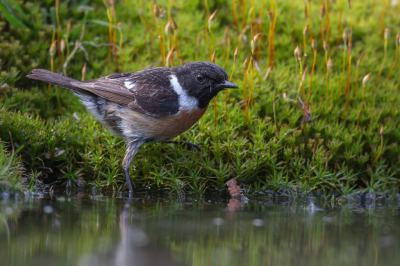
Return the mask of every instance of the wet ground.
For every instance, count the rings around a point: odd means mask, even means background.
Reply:
[[[21,194],[17,197],[3,194],[0,198],[0,265],[203,265],[381,265],[399,265],[400,257],[400,205],[398,201],[389,203],[385,201],[357,201],[349,203],[312,198],[295,199],[286,197],[276,198],[271,197],[252,199],[247,203],[243,204],[238,200],[215,198],[199,200],[160,198],[110,198],[79,193],[72,196],[56,196],[48,194]]]

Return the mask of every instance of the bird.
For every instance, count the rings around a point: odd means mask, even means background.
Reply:
[[[139,149],[144,143],[157,142],[177,142],[171,140],[189,129],[204,115],[211,100],[221,91],[228,89],[239,89],[237,85],[229,81],[228,76],[221,67],[213,63],[199,61],[173,67],[157,67],[133,72],[119,73],[84,81],[80,81],[43,69],[33,69],[27,77],[31,79],[47,82],[71,90],[73,93],[93,116],[108,128],[110,132],[125,139],[126,143],[125,155],[122,165],[130,195],[134,193],[129,171],[133,159]],[[196,144],[185,142],[188,148],[199,148]]]

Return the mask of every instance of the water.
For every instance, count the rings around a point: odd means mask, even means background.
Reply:
[[[239,200],[217,199],[179,201],[166,198],[134,198],[130,202],[125,198],[111,198],[78,194],[70,197],[42,194],[7,198],[0,198],[0,265],[230,265],[399,265],[400,257],[400,203],[375,202],[335,203],[314,199],[267,198],[253,199],[243,205]]]

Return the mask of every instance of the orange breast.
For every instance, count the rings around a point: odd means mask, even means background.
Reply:
[[[121,122],[119,127],[123,133],[121,134],[126,137],[130,137],[139,136],[158,141],[166,140],[174,138],[191,128],[203,115],[207,109],[207,107],[200,109],[199,108],[190,110],[180,110],[178,114],[169,116],[158,117],[154,117],[137,112],[127,108],[116,109],[111,106],[110,105],[109,110],[115,110],[116,116],[119,116]]]
[[[194,109],[190,111],[185,110],[181,110],[177,115],[158,118],[158,125],[159,133],[157,137],[162,138],[166,137],[167,139],[171,139],[181,134],[191,128],[203,115],[207,109],[206,107],[202,109]]]

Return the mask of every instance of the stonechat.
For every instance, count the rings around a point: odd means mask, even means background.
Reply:
[[[228,88],[238,88],[238,86],[230,82],[226,73],[222,68],[215,64],[207,62],[193,62],[184,65],[171,68],[160,67],[133,72],[115,74],[96,79],[81,81],[76,80],[42,69],[34,69],[27,77],[33,79],[47,82],[71,90],[92,114],[114,134],[125,138],[127,143],[126,152],[122,165],[130,193],[134,193],[129,173],[132,161],[140,146],[147,142],[161,142],[170,140],[181,134],[190,128],[203,116],[211,100],[221,91]]]

